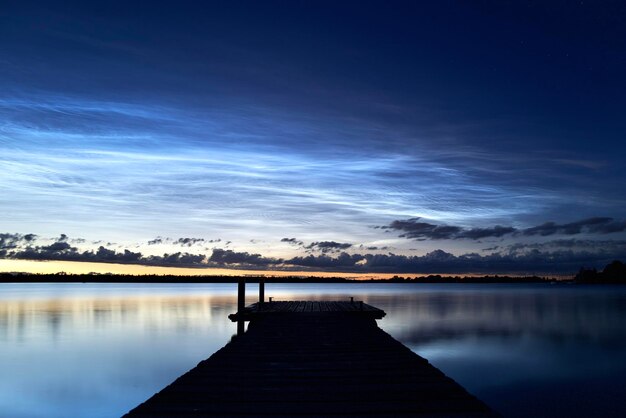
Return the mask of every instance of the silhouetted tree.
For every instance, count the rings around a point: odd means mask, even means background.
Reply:
[[[575,281],[578,283],[619,283],[626,284],[626,266],[623,262],[616,260],[606,266],[601,273],[594,269],[588,269],[582,268],[575,277]]]
[[[611,263],[605,267],[602,274],[604,279],[611,282],[621,282],[626,283],[626,265],[620,261],[616,260]]]

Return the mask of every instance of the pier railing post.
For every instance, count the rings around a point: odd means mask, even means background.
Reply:
[[[259,303],[261,306],[264,302],[265,296],[265,283],[264,278],[260,278],[259,281]]]
[[[238,281],[238,305],[237,312],[240,318],[237,322],[237,335],[243,335],[245,328],[245,323],[242,318],[243,312],[245,308],[245,277],[240,277]]]
[[[245,278],[241,277],[240,276],[238,283],[238,313],[243,313],[243,311],[245,307]]]

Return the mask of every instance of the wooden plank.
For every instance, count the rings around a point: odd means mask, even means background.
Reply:
[[[361,304],[359,300],[352,303],[347,301],[274,301],[270,304],[269,301],[261,305],[254,303],[244,308],[243,312],[234,314],[229,316],[232,321],[236,321],[242,318],[246,321],[252,320],[258,315],[291,314],[291,313],[338,312],[349,312],[353,314],[359,312],[365,316],[380,319],[385,316],[384,311],[363,303],[363,309],[360,308]]]

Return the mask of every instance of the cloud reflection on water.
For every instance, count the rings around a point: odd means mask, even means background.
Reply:
[[[582,416],[591,412],[619,408],[604,401],[608,392],[625,397],[626,361],[623,354],[626,343],[626,288],[608,286],[526,285],[464,285],[356,284],[267,284],[266,295],[279,300],[297,299],[346,300],[351,296],[386,310],[387,315],[378,325],[507,416],[542,416],[532,407],[541,401],[545,416],[555,415]],[[224,345],[236,330],[226,316],[236,308],[235,284],[195,285],[69,284],[3,284],[0,300],[0,415],[19,417],[112,416],[119,415],[142,401]],[[248,304],[256,298],[256,285],[248,287]],[[578,405],[573,397],[586,399],[586,405]],[[550,395],[536,388],[549,387]]]

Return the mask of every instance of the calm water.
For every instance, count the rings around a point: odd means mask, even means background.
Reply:
[[[554,285],[509,285],[315,284],[311,285],[268,285],[265,293],[278,299],[340,299],[354,296],[385,310],[389,315],[378,324],[384,329],[506,416],[626,416],[626,287]],[[227,284],[179,285],[80,284],[0,284],[0,417],[114,417],[123,414],[224,345],[236,331],[226,316],[235,310],[236,285]],[[249,293],[256,291],[256,286],[249,286]]]

